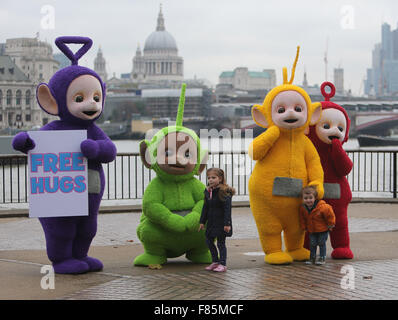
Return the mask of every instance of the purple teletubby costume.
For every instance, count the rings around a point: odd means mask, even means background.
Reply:
[[[47,85],[43,83],[38,85],[36,94],[39,104],[43,110],[50,114],[59,116],[60,120],[53,121],[44,126],[39,130],[87,130],[87,139],[81,143],[81,150],[84,156],[88,158],[88,178],[89,216],[79,217],[55,217],[39,219],[45,234],[48,258],[52,261],[55,273],[74,274],[102,270],[103,266],[102,262],[97,259],[87,256],[92,241],[97,231],[97,216],[105,185],[105,179],[101,163],[107,163],[113,161],[116,156],[116,147],[106,134],[94,123],[102,113],[105,96],[105,84],[93,70],[77,65],[78,61],[90,48],[93,40],[85,37],[58,37],[55,42],[56,46],[71,60],[72,65],[57,71],[52,77]],[[85,87],[90,89],[90,85],[94,80],[95,85],[101,88],[102,92],[97,94],[87,104],[91,109],[98,104],[98,110],[84,110],[77,116],[71,113],[72,108],[68,102],[68,88],[72,86],[72,82],[80,77],[82,83],[89,83]],[[13,144],[14,149],[26,153],[35,147],[35,143],[26,132],[21,132],[14,137]],[[65,45],[71,43],[84,44],[75,54]],[[82,97],[73,98],[77,105],[85,99],[90,100],[82,95]]]

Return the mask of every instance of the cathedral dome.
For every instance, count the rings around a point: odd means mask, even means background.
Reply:
[[[164,30],[165,31],[156,31],[150,34],[148,38],[146,40],[144,48],[145,51],[150,50],[177,50],[177,45],[175,40],[173,36],[168,32]]]
[[[170,33],[165,30],[164,20],[163,15],[161,9],[157,20],[157,24],[156,31],[152,32],[146,40],[144,47],[144,51],[163,50],[174,51],[178,51],[176,42],[174,38]]]

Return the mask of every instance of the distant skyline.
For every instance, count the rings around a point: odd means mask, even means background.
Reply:
[[[223,72],[243,66],[255,71],[275,68],[278,85],[282,80],[282,69],[285,65],[290,72],[297,46],[302,46],[294,83],[302,84],[305,69],[309,85],[320,84],[325,80],[325,50],[328,42],[328,80],[333,82],[333,68],[344,67],[344,90],[351,89],[354,95],[362,94],[366,69],[371,67],[372,50],[375,44],[381,41],[381,24],[387,21],[394,30],[398,22],[398,2],[393,0],[371,1],[364,0],[324,2],[312,0],[305,1],[245,0],[192,0],[188,1],[174,0],[132,0],[99,1],[87,0],[82,3],[74,0],[67,1],[47,0],[19,1],[2,0],[0,11],[0,42],[5,42],[7,38],[34,37],[38,31],[40,38],[52,44],[54,52],[58,52],[53,41],[59,35],[82,35],[91,37],[94,42],[93,47],[80,63],[93,69],[94,59],[100,45],[107,63],[107,71],[110,78],[114,72],[118,78],[121,73],[131,72],[133,59],[138,43],[143,50],[146,38],[155,30],[160,3],[164,15],[166,28],[175,38],[180,54],[184,59],[184,77],[188,79],[194,77],[207,79],[214,85],[218,83],[218,76]],[[51,8],[54,9],[54,28],[52,28]]]

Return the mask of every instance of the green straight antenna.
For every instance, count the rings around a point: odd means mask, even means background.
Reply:
[[[176,126],[182,126],[183,122],[183,118],[185,101],[185,95],[186,85],[184,82],[182,85],[178,109],[176,120]]]

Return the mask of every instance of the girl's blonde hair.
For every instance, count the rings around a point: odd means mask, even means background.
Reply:
[[[227,196],[231,196],[235,195],[236,192],[234,188],[229,186],[226,182],[225,176],[223,170],[219,168],[209,168],[206,172],[206,177],[210,174],[208,173],[214,172],[220,179],[219,189],[220,188],[219,196],[222,201],[225,201],[225,197]]]

